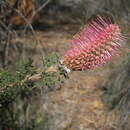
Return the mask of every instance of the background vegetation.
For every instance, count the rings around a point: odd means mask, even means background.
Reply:
[[[130,63],[129,38],[130,30],[129,26],[130,22],[130,1],[120,0],[0,0],[0,130],[85,130],[89,129],[94,130],[129,130],[130,126],[129,122],[130,120],[129,116],[130,102],[129,103],[130,94],[129,90],[130,86]],[[69,40],[71,40],[73,35],[81,29],[87,22],[87,21],[97,14],[103,14],[107,16],[112,17],[115,22],[118,23],[127,39],[127,44],[123,49],[120,57],[115,57],[108,65],[92,71],[82,72],[73,72],[68,75],[61,66],[56,67],[65,52],[69,46]]]

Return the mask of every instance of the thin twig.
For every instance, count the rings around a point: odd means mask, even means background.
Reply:
[[[31,30],[33,35],[36,40],[37,44],[41,46],[40,48],[42,49],[42,46],[37,38],[36,34],[31,24],[27,19],[20,11],[16,9],[15,11],[23,18]],[[42,55],[43,55],[43,51],[41,50],[40,50]]]
[[[9,28],[8,27],[4,22],[0,20],[0,25],[2,25],[2,26],[5,30],[9,32]]]
[[[8,32],[7,35],[8,37],[4,47],[4,58],[3,67],[7,67],[6,66],[8,62],[8,58],[7,60],[8,57],[9,49],[10,35],[10,32]]]
[[[35,32],[31,24],[28,20],[19,10],[16,9],[14,10],[18,13],[20,17],[24,19],[24,20],[27,24],[31,30],[34,36],[37,41],[38,42],[39,42],[35,34]]]
[[[35,15],[40,12],[44,7],[45,9],[45,5],[46,7],[50,2],[52,0],[48,0],[43,4],[36,10],[35,11],[34,15]]]

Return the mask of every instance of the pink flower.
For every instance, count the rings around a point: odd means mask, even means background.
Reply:
[[[113,24],[109,19],[104,18],[100,16],[97,16],[96,19],[89,22],[88,26],[85,27],[83,31],[76,35],[71,42],[71,49],[65,54],[63,62],[69,69],[74,70],[82,70],[93,69],[98,66],[103,65],[109,61],[110,61],[112,57],[118,53],[118,51],[121,47],[125,41],[125,39],[122,34],[121,31],[121,30],[117,24]]]

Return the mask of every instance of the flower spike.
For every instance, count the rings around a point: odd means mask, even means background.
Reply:
[[[75,36],[71,42],[71,48],[64,56],[63,62],[69,69],[74,70],[84,70],[93,69],[98,66],[103,65],[109,61],[110,61],[113,56],[117,54],[119,49],[122,47],[123,43],[125,43],[125,39],[122,34],[121,31],[121,30],[117,24],[113,24],[110,20],[111,19],[104,18],[100,16],[97,16],[96,19],[93,20],[88,23],[88,26],[85,27],[82,32],[81,32]]]

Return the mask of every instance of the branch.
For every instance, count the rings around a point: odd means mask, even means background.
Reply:
[[[59,70],[58,71],[58,66],[52,66],[50,67],[46,70],[40,70],[40,72],[36,74],[32,75],[28,75],[22,80],[21,81],[6,85],[6,86],[0,88],[0,93],[4,93],[8,88],[12,88],[13,87],[21,85],[19,86],[21,86],[28,82],[33,82],[31,83],[39,81],[43,78],[44,78],[44,77],[43,73],[46,72],[44,73],[51,72],[58,72]]]
[[[48,5],[48,3],[52,0],[48,0],[35,11],[34,16],[39,12],[47,5]]]
[[[42,45],[41,44],[37,38],[36,34],[31,24],[32,23],[28,21],[28,20],[19,10],[15,9],[15,10],[19,15],[20,17],[24,19],[24,20],[27,24],[31,30],[33,35],[36,40],[36,42],[39,43],[37,44],[41,46],[40,48],[42,49]],[[41,50],[41,54],[43,55],[43,51]],[[31,21],[32,20],[34,16],[33,14]]]

